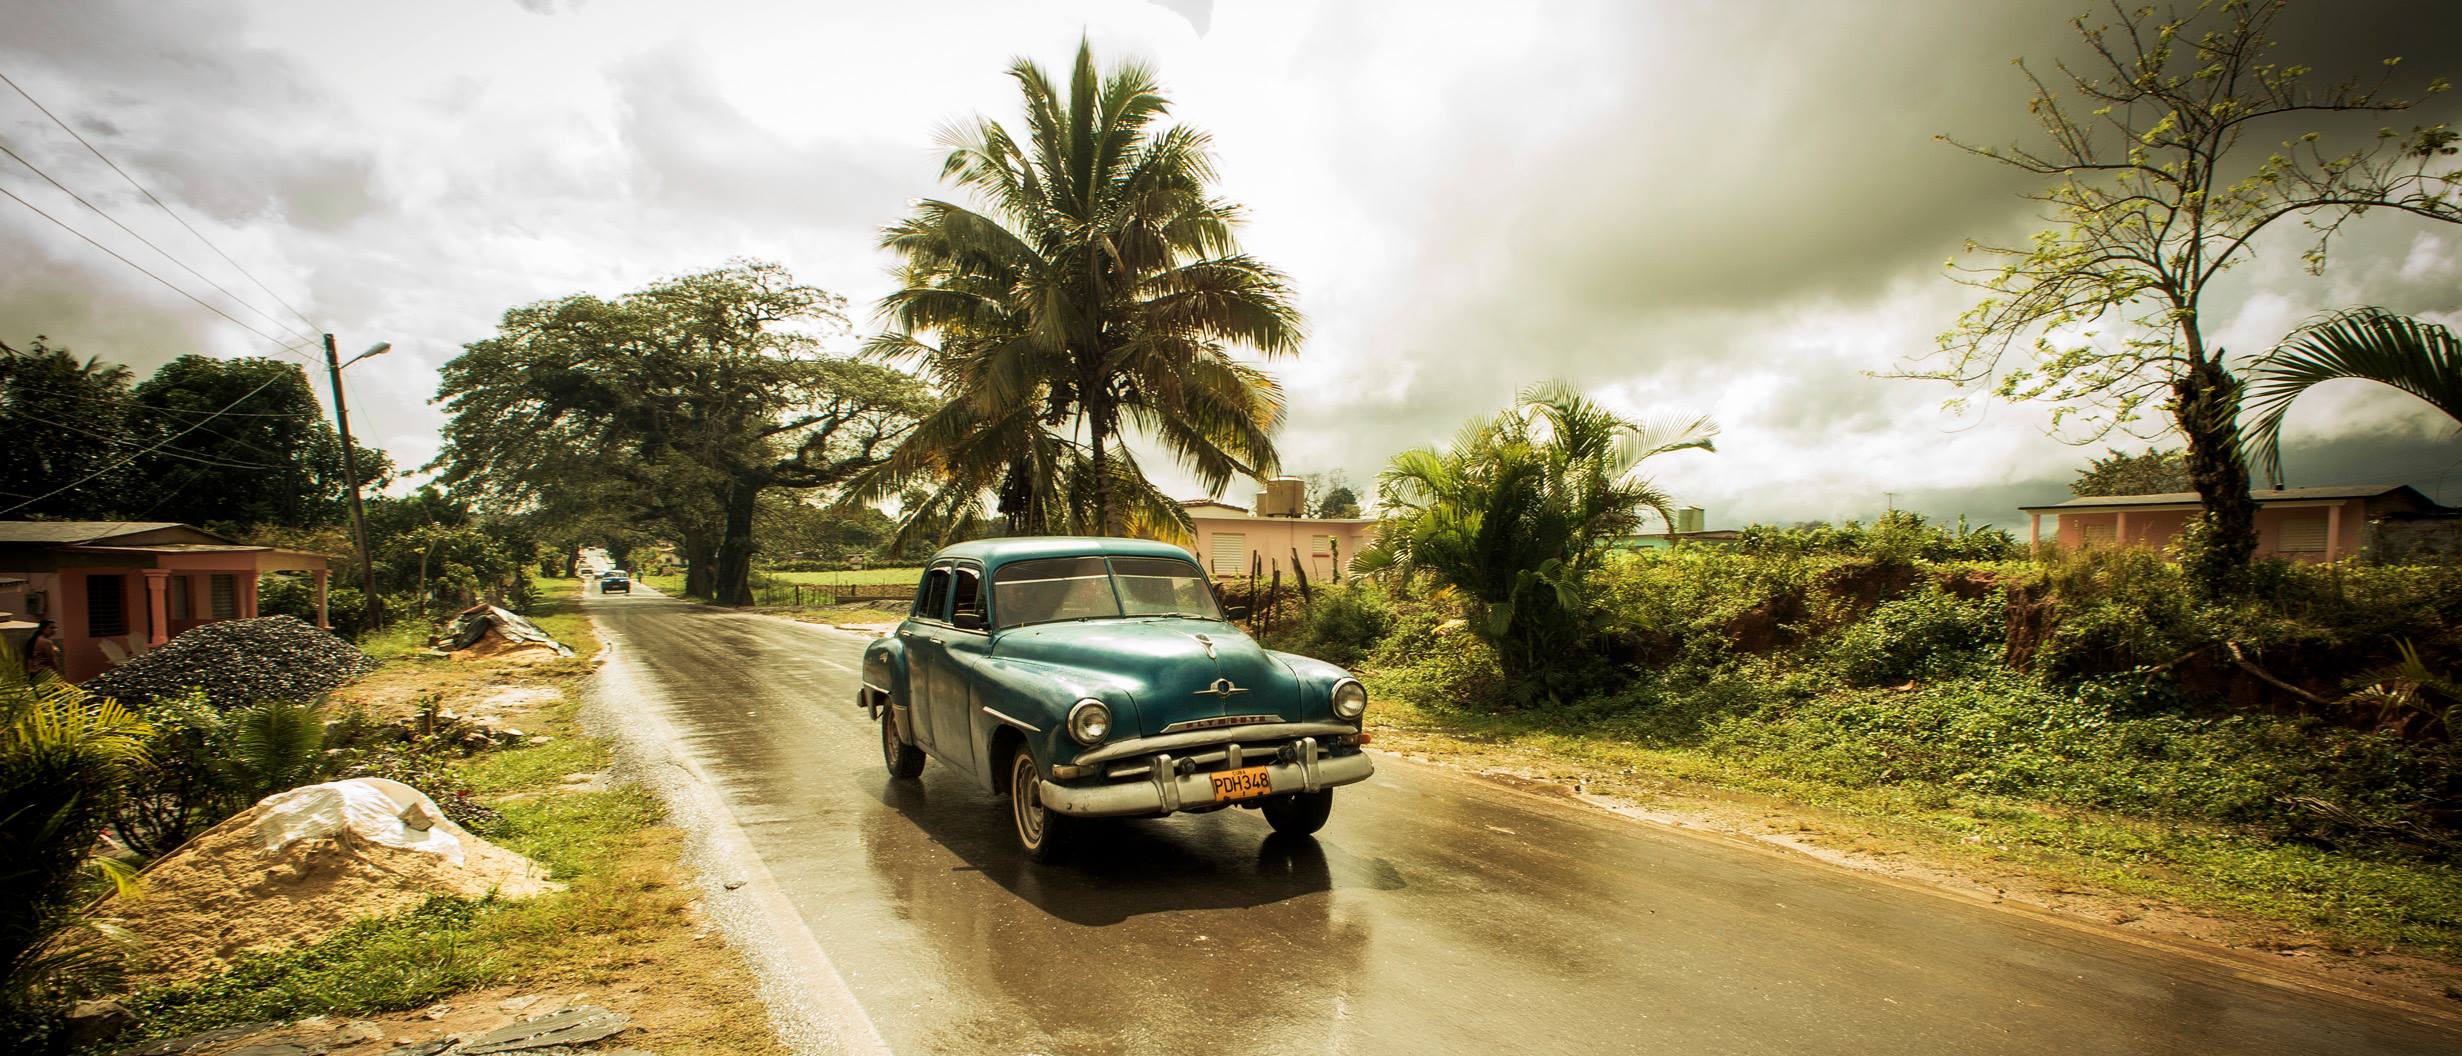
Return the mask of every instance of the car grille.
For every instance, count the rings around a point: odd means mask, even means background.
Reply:
[[[1275,762],[1295,762],[1298,750],[1298,741],[1280,741],[1244,745],[1234,743],[1170,757],[1174,767],[1184,773],[1198,773],[1236,769]],[[1105,776],[1112,779],[1143,778],[1152,774],[1156,757],[1149,757],[1112,764],[1104,770]],[[1321,759],[1328,754],[1326,745],[1319,743],[1315,745],[1316,756]]]

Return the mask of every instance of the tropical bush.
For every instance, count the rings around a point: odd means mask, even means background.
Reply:
[[[1839,525],[1815,524],[1784,528],[1772,525],[1752,525],[1740,531],[1732,549],[1758,555],[1851,555],[1903,561],[2003,561],[2025,557],[2025,547],[2010,532],[1990,526],[1970,527],[1962,516],[1953,526],[1935,525],[1920,514],[1908,511],[1888,511],[1870,527],[1856,520]]]
[[[1373,542],[1353,559],[1353,572],[1403,584],[1423,577],[1460,593],[1468,627],[1492,649],[1516,696],[1560,702],[1579,694],[1595,671],[1586,587],[1612,541],[1639,529],[1645,510],[1672,524],[1671,500],[1638,473],[1647,459],[1676,451],[1709,448],[1716,428],[1704,417],[1647,426],[1608,411],[1560,383],[1527,389],[1512,407],[1491,418],[1470,422],[1446,448],[1420,448],[1398,454],[1380,477],[1380,503],[1386,513]]]
[[[171,852],[191,836],[243,810],[267,795],[326,779],[333,768],[325,753],[325,715],[318,705],[271,702],[227,710],[215,707],[200,691],[146,703],[139,711],[150,727],[143,756],[127,768],[126,783],[114,817],[114,830],[134,850],[149,857]]]
[[[1996,594],[1969,599],[1950,594],[1934,583],[1916,592],[1878,605],[1868,617],[1850,623],[1837,634],[1829,654],[1849,685],[1873,686],[1973,672],[1995,664],[2000,659],[2005,603]]]
[[[14,658],[0,654],[0,892],[0,994],[0,1049],[35,1052],[47,1042],[63,1003],[108,982],[119,961],[113,942],[87,922],[81,910],[101,876],[124,881],[124,871],[91,856],[130,767],[142,759],[147,728],[139,717],[116,702],[81,689],[47,673],[29,681]]]
[[[313,626],[317,616],[313,581],[294,575],[269,574],[259,578],[258,609],[260,616],[288,616]],[[349,640],[359,640],[367,631],[364,593],[358,586],[331,581],[328,586],[327,617],[335,633]]]
[[[1274,648],[1303,653],[1346,666],[1353,665],[1384,638],[1393,626],[1393,610],[1382,589],[1370,582],[1357,582],[1342,586],[1321,586],[1314,589],[1314,596],[1296,610],[1296,622],[1267,642]]]

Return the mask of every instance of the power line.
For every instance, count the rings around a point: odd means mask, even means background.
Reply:
[[[4,73],[0,73],[0,83],[5,83],[109,167],[217,255],[313,331],[319,330],[319,326],[231,257],[75,130]]]
[[[279,412],[211,411],[139,403],[136,395],[132,393],[127,396],[128,406],[124,409],[191,417],[195,416],[249,418],[275,418],[323,421],[326,417],[321,408],[314,412],[297,411]],[[10,390],[25,390],[41,395],[103,407],[113,405],[115,401],[66,389],[34,385],[18,380],[13,380],[6,384]]]
[[[0,185],[0,193],[24,206],[50,222],[177,293],[233,323],[279,346],[281,351],[296,351],[308,342],[303,340],[285,344],[285,339],[269,334],[237,318],[179,286],[172,283],[74,228],[4,187]],[[303,361],[310,358],[301,353]]]
[[[19,510],[82,485],[154,451],[167,446],[176,440],[202,427],[204,421],[200,421],[147,448],[137,451],[74,481],[0,511],[0,518]],[[235,407],[272,385],[281,378],[270,377],[265,381],[224,408]],[[211,415],[205,421],[211,421]]]
[[[86,429],[71,423],[56,421],[18,409],[11,411],[11,416],[79,434],[123,449],[139,441],[126,437],[116,437]],[[175,458],[221,468],[265,470],[280,470],[288,467],[273,464],[233,462],[213,458],[178,448],[166,448],[158,453]],[[208,430],[209,435],[213,435],[230,442],[253,448],[256,446]]]
[[[307,335],[311,331],[301,331],[275,318],[198,271],[62,183],[0,141],[0,151],[16,161],[82,205],[99,215],[167,260],[276,327],[295,334]]]

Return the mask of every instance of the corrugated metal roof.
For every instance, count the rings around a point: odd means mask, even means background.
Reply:
[[[2353,484],[2256,490],[2250,496],[2260,505],[2277,502],[2337,500],[2378,497],[2408,490],[2420,503],[2432,507],[2436,505],[2405,484]],[[2202,501],[2196,491],[2139,495],[2078,497],[2057,504],[2020,507],[2023,512],[2054,511],[2141,506],[2196,505]]]
[[[160,530],[189,527],[177,522],[66,521],[0,521],[0,543],[72,544],[89,543],[121,536]]]

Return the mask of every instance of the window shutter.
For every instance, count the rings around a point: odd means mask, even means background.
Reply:
[[[1209,560],[1214,574],[1233,574],[1244,575],[1250,570],[1249,561],[1250,551],[1243,533],[1216,533],[1211,542]]]
[[[2321,552],[2326,549],[2327,519],[2323,513],[2311,515],[2286,516],[2280,524],[2278,550],[2285,552]]]
[[[210,578],[210,612],[212,620],[230,619],[236,617],[236,587],[235,576],[231,574],[213,574]]]

